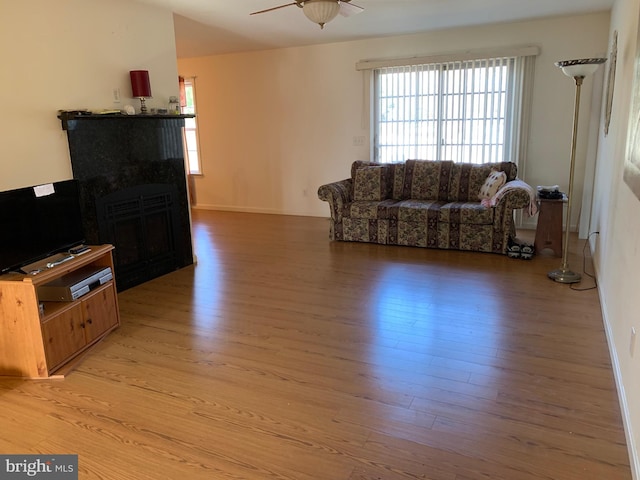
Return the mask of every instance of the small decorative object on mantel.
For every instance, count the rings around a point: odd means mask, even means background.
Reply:
[[[128,115],[135,115],[135,108],[131,105],[125,105],[123,109],[124,113]]]
[[[141,102],[141,114],[147,114],[147,109],[145,103],[145,98],[152,98],[149,75],[148,70],[134,70],[130,72],[130,76],[132,88],[132,96],[135,98],[139,98]]]
[[[61,109],[59,110],[58,111],[58,116],[72,117],[84,115],[89,115],[93,114],[88,110],[86,109],[76,110],[65,110]]]
[[[121,110],[117,109],[100,109],[96,110],[92,110],[91,113],[93,115],[119,115],[122,113]]]
[[[177,96],[170,96],[169,99],[169,106],[168,110],[169,114],[175,115],[179,115],[181,113],[180,108],[180,104]]]
[[[93,115],[91,111],[85,109],[79,110],[68,110],[60,109],[57,116],[61,120],[63,125],[63,129],[65,129],[68,120],[74,118],[82,116],[88,116]]]

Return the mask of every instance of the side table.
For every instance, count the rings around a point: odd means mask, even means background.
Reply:
[[[539,205],[539,214],[537,222],[536,233],[534,242],[536,254],[538,254],[545,249],[550,249],[554,252],[555,256],[562,257],[562,241],[563,231],[562,227],[563,221],[563,207],[566,197],[561,199],[544,199],[538,197]]]

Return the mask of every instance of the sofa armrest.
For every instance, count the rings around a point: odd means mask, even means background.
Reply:
[[[351,178],[323,185],[318,188],[318,199],[329,202],[331,217],[335,222],[341,221],[343,209],[346,204],[352,201],[352,180]]]
[[[501,207],[507,210],[524,209],[531,215],[535,214],[537,210],[536,199],[534,190],[527,184],[519,179],[515,179],[506,183],[500,189],[492,199],[492,206]]]

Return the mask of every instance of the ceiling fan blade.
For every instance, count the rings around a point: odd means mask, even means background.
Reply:
[[[297,5],[298,5],[298,2],[291,2],[293,3],[286,4],[271,8],[263,10],[250,13],[250,15],[253,15],[260,14],[272,11],[290,6]]]
[[[339,10],[340,15],[347,17],[362,12],[364,8],[349,2],[350,0],[343,1],[340,2],[340,12]]]

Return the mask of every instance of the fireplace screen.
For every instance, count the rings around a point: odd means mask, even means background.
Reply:
[[[114,244],[114,262],[117,274],[118,289],[123,290],[182,267],[179,251],[180,243],[179,214],[177,187],[169,184],[153,184],[138,186],[118,191],[96,200],[100,242]]]

